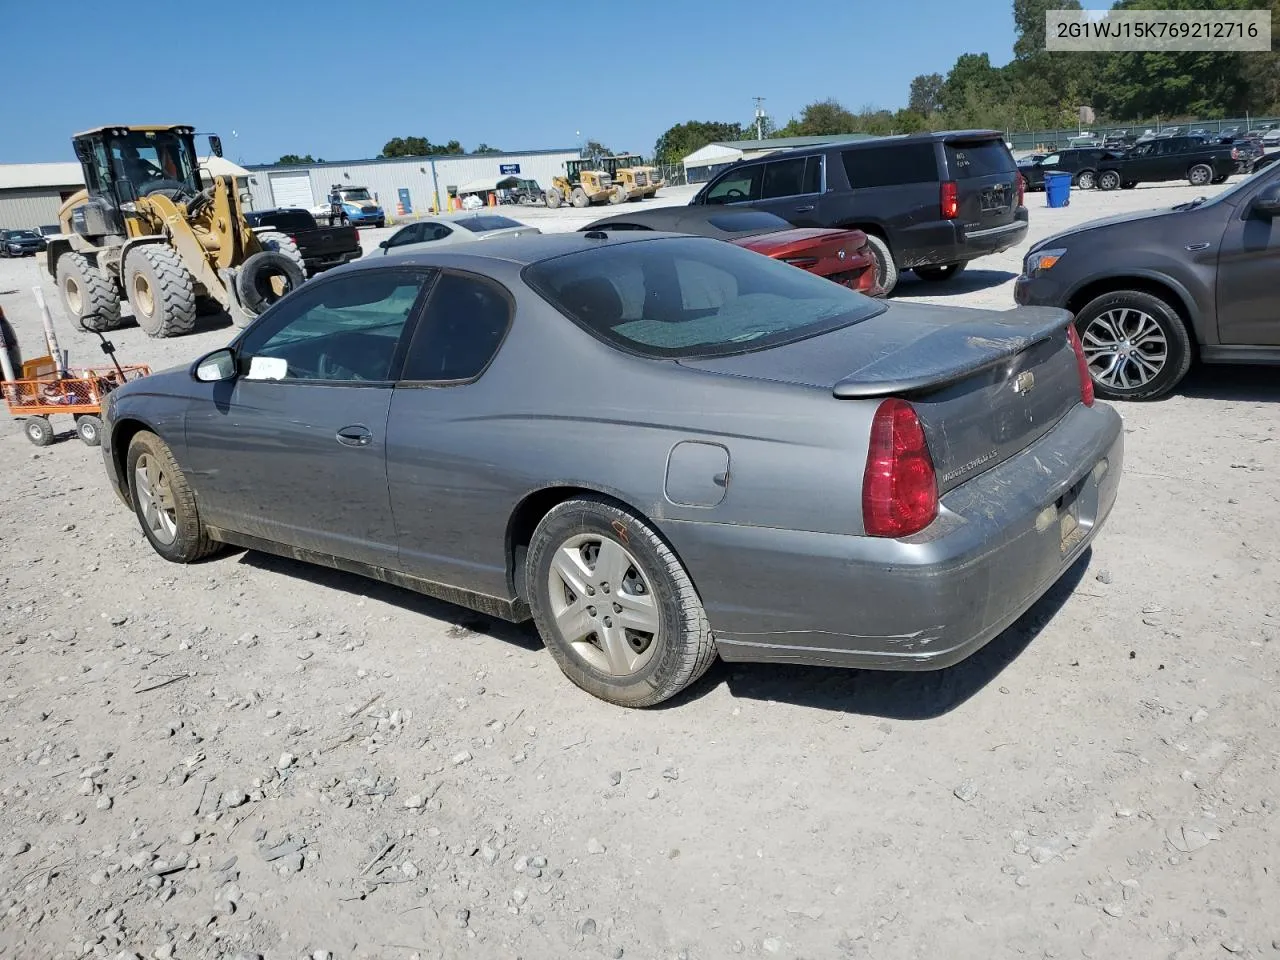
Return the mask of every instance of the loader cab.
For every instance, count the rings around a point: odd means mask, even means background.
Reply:
[[[194,143],[194,131],[189,127],[103,127],[75,135],[73,145],[84,174],[88,201],[74,210],[72,221],[72,231],[86,236],[135,235],[133,212],[137,200],[158,194],[174,199],[192,199],[203,189]]]

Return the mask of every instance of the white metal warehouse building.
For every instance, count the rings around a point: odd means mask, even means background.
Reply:
[[[254,210],[281,207],[309,208],[326,203],[332,185],[339,183],[346,187],[364,186],[390,216],[396,216],[403,191],[407,191],[408,208],[405,213],[428,213],[437,194],[442,205],[447,204],[447,197],[461,185],[481,180],[497,181],[507,175],[538,180],[543,187],[548,186],[553,176],[563,173],[565,161],[579,157],[578,148],[507,153],[454,155],[329,162],[297,166],[250,165],[248,187]]]
[[[683,159],[687,179],[689,183],[709,181],[718,173],[737,162],[762,156],[783,150],[860,140],[872,139],[872,135],[855,133],[829,136],[811,136],[737,141],[715,142],[701,148]]]
[[[85,187],[79,162],[54,162],[23,164],[0,164],[0,229],[28,229],[57,223],[59,206],[70,196]],[[249,171],[225,159],[209,156],[200,161],[202,170],[212,175],[233,176],[246,180],[249,176]]]

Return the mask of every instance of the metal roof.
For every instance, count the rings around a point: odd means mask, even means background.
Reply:
[[[0,164],[0,190],[13,189],[32,189],[83,186],[84,180],[79,162],[56,162],[50,163],[16,164]],[[209,156],[200,159],[200,166],[214,176],[230,176],[246,178],[250,175],[248,170],[224,158]]]
[[[141,132],[191,131],[195,129],[189,124],[121,124],[115,125],[107,124],[74,134],[75,139],[107,131],[126,129]]]
[[[375,164],[391,164],[405,162],[441,161],[452,160],[499,160],[503,158],[533,157],[567,153],[578,154],[581,148],[576,146],[557,149],[544,149],[490,153],[441,154],[417,156],[378,157],[365,159],[330,161],[316,161],[309,163],[284,165],[267,163],[246,165],[248,170],[254,172],[281,172],[307,170]]]

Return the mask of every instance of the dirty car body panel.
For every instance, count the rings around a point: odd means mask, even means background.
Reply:
[[[1066,312],[1046,308],[997,313],[875,301],[725,243],[653,232],[598,239],[579,233],[529,237],[367,260],[333,270],[272,307],[231,343],[242,369],[254,359],[243,354],[310,292],[395,270],[422,277],[422,294],[407,311],[394,363],[384,380],[343,386],[289,381],[198,384],[188,369],[154,375],[110,394],[103,450],[108,473],[127,502],[121,463],[130,432],[145,426],[170,444],[218,538],[359,572],[515,620],[527,614],[518,519],[529,504],[590,492],[615,500],[653,525],[687,567],[724,658],[900,669],[945,667],[980,647],[1045,592],[1086,550],[1114,504],[1123,459],[1119,416],[1106,404],[1083,404]],[[890,396],[911,402],[930,444],[940,497],[936,519],[909,537],[868,536],[864,525],[862,486],[877,408]],[[729,322],[689,298],[722,296],[726,270],[773,290],[804,284],[804,299],[832,310],[796,333],[785,326],[794,310],[774,310],[747,336],[712,349],[660,347],[692,312],[697,323]],[[492,354],[466,377],[435,375],[435,351],[448,352],[479,313],[450,314],[451,292],[476,291],[495,314]],[[676,274],[700,276],[674,307],[656,277],[677,261]],[[369,394],[363,414],[314,396],[317,389]],[[367,445],[334,442],[357,418],[370,435]],[[617,314],[601,326],[599,308]]]

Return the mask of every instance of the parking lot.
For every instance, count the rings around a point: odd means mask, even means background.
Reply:
[[[183,568],[160,560],[106,484],[99,451],[67,436],[37,451],[12,421],[0,433],[0,727],[6,763],[0,779],[0,955],[31,956],[347,958],[895,958],[1276,956],[1280,946],[1280,831],[1277,745],[1280,626],[1280,382],[1273,368],[1199,368],[1163,403],[1124,405],[1126,462],[1119,503],[1093,548],[1039,604],[973,658],[943,672],[906,674],[721,664],[663,709],[629,712],[592,699],[566,681],[533,632],[372,581],[248,551]],[[36,259],[0,261],[0,301],[29,357],[42,350],[32,286],[42,284],[73,364],[99,362],[96,339],[68,325]],[[893,298],[1006,311],[1025,246],[977,262],[949,284],[904,279]],[[1062,210],[1031,193],[1030,242],[1099,216],[1184,202],[1196,192],[1184,184],[1075,194]],[[234,332],[224,317],[203,317],[195,335],[154,341],[131,325],[111,334],[122,362],[175,366],[226,342]],[[504,208],[498,211],[549,231],[575,229],[618,208]],[[649,204],[687,202],[692,188],[669,188]],[[362,231],[366,256],[394,229]]]

